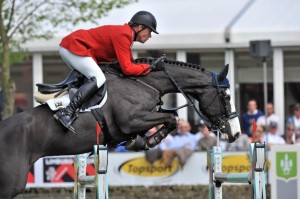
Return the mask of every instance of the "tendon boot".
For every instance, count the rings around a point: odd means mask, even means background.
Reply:
[[[127,150],[140,151],[144,150],[145,151],[150,150],[148,149],[153,148],[161,142],[168,134],[171,130],[170,131],[167,127],[163,126],[156,132],[152,135],[148,137],[141,137],[138,133],[137,136],[134,138],[133,138],[127,142],[125,147]]]
[[[54,114],[54,118],[58,121],[66,128],[75,133],[75,130],[71,125],[76,118],[77,118],[76,111],[82,106],[84,102],[90,98],[97,90],[98,89],[96,79],[95,77],[91,77],[88,82],[87,82],[78,89],[70,103],[66,108],[61,109]]]

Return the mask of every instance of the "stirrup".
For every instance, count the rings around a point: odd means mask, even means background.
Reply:
[[[137,135],[136,138],[134,138],[130,140],[126,143],[125,149],[129,150],[138,151],[145,151],[149,150],[149,148],[146,143],[145,139],[139,135]]]
[[[78,114],[76,112],[74,115],[66,124],[61,118],[66,116],[67,115],[63,115],[61,110],[58,110],[60,111],[54,114],[54,118],[62,124],[65,128],[70,130],[71,132],[76,133],[74,127],[70,125],[78,118]]]

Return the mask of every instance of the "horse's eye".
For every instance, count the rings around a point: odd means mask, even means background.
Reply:
[[[225,95],[225,99],[228,100],[232,99],[231,98],[231,96],[229,95]]]

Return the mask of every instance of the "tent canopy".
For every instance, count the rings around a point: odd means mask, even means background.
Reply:
[[[177,0],[140,0],[122,8],[112,10],[106,17],[99,19],[99,25],[116,24],[123,24],[129,21],[133,14],[141,10],[146,10],[152,13],[156,17],[158,24],[157,29],[160,35],[152,34],[152,39],[147,41],[147,45],[135,44],[133,48],[142,49],[177,49],[210,48],[249,47],[249,40],[259,40],[270,39],[272,42],[272,46],[300,46],[300,0],[249,0],[187,0],[183,1]],[[51,46],[56,47],[62,37],[70,32],[64,30],[52,40],[48,41],[48,51]],[[30,51],[37,48],[42,48],[46,45],[35,40],[27,45]],[[74,30],[82,28],[87,29],[96,26],[89,23],[84,23],[72,28]]]

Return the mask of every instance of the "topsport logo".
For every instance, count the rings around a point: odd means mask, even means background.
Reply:
[[[162,161],[158,160],[152,164],[147,161],[144,157],[139,157],[127,161],[122,164],[119,168],[119,172],[123,172],[131,175],[145,177],[165,177],[170,176],[174,174],[178,171],[180,167],[179,163],[177,159],[174,160],[170,166],[166,166]]]

